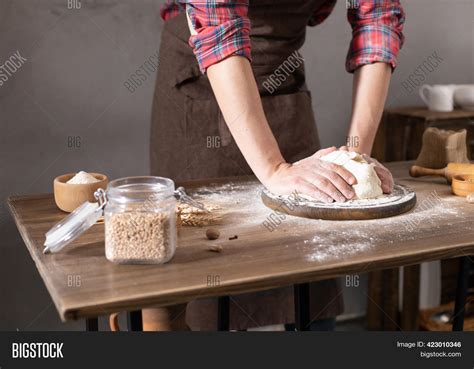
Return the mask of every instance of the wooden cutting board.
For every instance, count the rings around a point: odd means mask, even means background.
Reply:
[[[333,203],[329,204],[296,196],[277,196],[267,191],[262,192],[262,201],[268,207],[278,212],[296,216],[316,219],[335,220],[363,220],[390,217],[404,213],[412,209],[416,203],[416,196],[415,192],[405,186],[395,184],[393,193],[377,199],[348,201],[344,203]]]

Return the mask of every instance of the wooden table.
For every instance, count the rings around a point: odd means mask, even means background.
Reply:
[[[474,206],[450,194],[450,188],[440,179],[413,179],[408,176],[408,163],[394,163],[389,166],[399,183],[409,186],[417,192],[418,203],[415,209],[404,215],[383,219],[360,221],[324,221],[285,216],[280,221],[267,223],[277,215],[262,204],[259,197],[260,185],[252,178],[235,178],[223,180],[190,182],[186,186],[188,193],[225,208],[222,224],[217,227],[222,235],[218,241],[208,241],[205,236],[205,228],[185,227],[181,229],[176,255],[168,264],[160,266],[144,265],[116,265],[106,260],[104,253],[104,225],[96,225],[59,254],[42,254],[45,231],[66,215],[56,208],[51,194],[9,198],[9,205],[18,228],[63,321],[88,317],[89,330],[97,329],[97,316],[119,311],[136,311],[141,308],[159,305],[171,305],[205,297],[221,296],[221,319],[226,320],[226,295],[269,289],[296,284],[299,322],[303,328],[308,318],[306,286],[308,282],[446,258],[460,257],[468,263],[468,255],[474,254]],[[461,313],[466,296],[465,274],[460,279],[458,309]],[[224,249],[221,253],[207,251],[212,242],[219,242]],[[140,315],[131,313],[132,327],[140,327]],[[220,283],[208,283],[216,280],[216,275]],[[229,240],[235,234],[239,238]]]

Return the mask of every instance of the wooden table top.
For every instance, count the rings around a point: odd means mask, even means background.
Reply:
[[[174,258],[167,265],[116,265],[106,260],[104,253],[104,225],[96,225],[60,253],[42,255],[45,231],[66,215],[55,207],[52,194],[9,198],[9,204],[18,228],[62,319],[67,320],[100,315],[113,312],[188,301],[198,298],[247,292],[359,273],[474,253],[474,205],[466,203],[465,199],[451,195],[449,186],[441,179],[428,178],[416,179],[408,177],[408,163],[395,163],[389,165],[398,183],[409,186],[417,192],[418,205],[407,214],[385,219],[358,221],[324,221],[285,216],[271,232],[263,223],[277,215],[261,203],[259,192],[261,186],[252,178],[233,178],[229,181],[195,182],[187,185],[188,192],[207,202],[226,207],[222,224],[218,225],[221,235],[217,241],[209,241],[205,236],[206,228],[183,227],[180,232],[178,249]],[[217,243],[224,249],[220,253],[210,252],[207,247]],[[229,240],[235,234],[239,238]]]
[[[428,121],[432,121],[460,119],[474,119],[474,111],[470,111],[461,109],[455,109],[450,112],[443,112],[431,111],[424,107],[417,106],[413,107],[397,107],[386,109],[385,113],[395,114],[407,116],[412,117],[422,118]]]

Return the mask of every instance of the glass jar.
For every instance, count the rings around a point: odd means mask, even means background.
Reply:
[[[107,188],[107,204],[104,209],[105,237],[105,252],[107,259],[115,263],[128,264],[162,264],[168,262],[175,254],[177,238],[176,219],[176,210],[175,185],[171,179],[159,177],[128,177],[111,181]]]

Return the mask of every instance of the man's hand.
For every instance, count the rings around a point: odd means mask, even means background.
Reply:
[[[355,193],[351,186],[356,183],[355,177],[348,171],[344,168],[338,165],[320,160],[321,157],[335,150],[335,146],[331,148],[320,150],[310,157],[301,160],[293,164],[285,163],[281,163],[276,169],[273,174],[264,184],[273,193],[285,195],[295,192],[313,197],[314,198],[329,203],[334,201],[343,202],[354,197]]]
[[[381,185],[383,192],[384,193],[388,194],[392,192],[393,190],[394,182],[393,177],[390,171],[378,161],[375,159],[365,154],[362,154],[363,158],[369,163],[373,163],[376,174],[377,174],[381,181]]]

